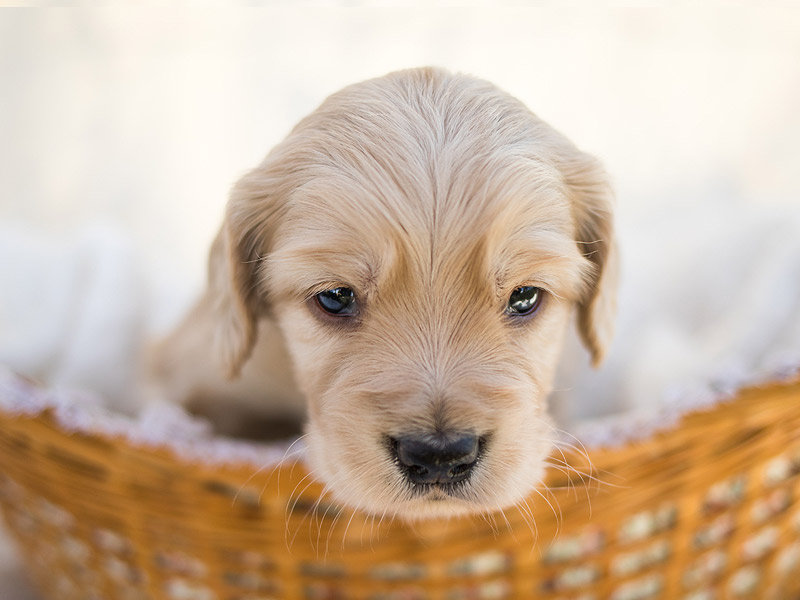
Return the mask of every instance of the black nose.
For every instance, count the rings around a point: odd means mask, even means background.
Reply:
[[[392,438],[392,445],[398,461],[406,475],[412,482],[421,484],[454,483],[466,479],[477,461],[479,453],[479,438],[471,434],[459,434],[454,436],[430,435],[421,435]]]

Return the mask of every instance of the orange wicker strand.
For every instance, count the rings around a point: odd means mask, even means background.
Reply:
[[[254,474],[251,465],[217,467],[180,459],[168,450],[141,447],[103,435],[67,434],[48,412],[32,418],[0,414],[0,503],[8,526],[43,597],[52,600],[268,600],[279,599],[456,600],[515,598],[610,600],[753,598],[785,600],[800,597],[800,380],[742,390],[735,399],[684,417],[674,429],[619,448],[591,451],[591,463],[580,453],[567,454],[571,469],[551,469],[545,489],[519,507],[490,516],[414,523],[373,518],[335,505],[308,476],[301,463],[289,463]]]

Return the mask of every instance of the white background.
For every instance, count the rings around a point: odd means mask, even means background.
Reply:
[[[88,220],[109,219],[131,231],[151,267],[159,265],[196,288],[202,281],[206,248],[217,227],[229,187],[328,94],[349,83],[405,67],[434,64],[488,78],[515,95],[586,150],[601,156],[615,180],[621,213],[630,214],[663,202],[677,207],[715,193],[732,201],[787,202],[800,196],[800,10],[747,8],[746,4],[705,10],[648,8],[595,11],[580,9],[511,9],[284,8],[260,10],[133,11],[127,9],[2,12],[0,22],[0,218],[55,232],[68,230]]]

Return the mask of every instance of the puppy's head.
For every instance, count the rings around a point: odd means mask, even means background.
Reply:
[[[576,309],[580,332],[596,363],[601,358],[609,337],[614,307],[614,251],[609,188],[600,166],[512,98],[486,82],[429,68],[401,72],[348,87],[329,98],[234,187],[220,241],[225,249],[212,275],[219,290],[220,351],[233,375],[251,353],[259,318],[274,318],[284,332],[294,364],[297,381],[308,400],[308,449],[314,473],[344,502],[368,511],[416,517],[490,510],[511,505],[527,495],[539,481],[552,440],[545,404],[570,314]]]

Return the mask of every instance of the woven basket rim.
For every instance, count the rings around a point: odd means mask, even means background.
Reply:
[[[183,462],[202,464],[209,467],[244,466],[268,467],[278,463],[290,453],[293,458],[302,458],[304,447],[302,441],[295,437],[267,442],[239,439],[214,434],[209,427],[197,427],[199,420],[175,405],[172,417],[180,419],[179,425],[185,429],[171,429],[153,433],[147,422],[139,418],[114,411],[105,406],[98,395],[84,390],[54,387],[49,388],[0,366],[0,413],[9,418],[20,417],[35,418],[45,414],[51,415],[56,425],[67,433],[82,434],[110,440],[122,440],[131,446],[154,450],[168,450]]]
[[[676,388],[665,401],[654,403],[654,408],[650,410],[643,409],[582,420],[571,430],[569,438],[578,439],[587,450],[611,450],[620,449],[631,443],[644,441],[654,436],[677,428],[684,417],[696,412],[709,411],[720,405],[734,400],[744,391],[749,389],[794,382],[800,375],[800,360],[771,369],[744,373],[729,374],[723,377],[708,378],[703,384],[681,390]]]
[[[81,389],[46,386],[0,365],[0,411],[8,417],[20,416],[35,417],[45,413],[51,414],[58,426],[69,432],[124,440],[132,445],[152,449],[169,450],[183,461],[212,466],[250,465],[263,468],[275,465],[290,456],[303,461],[306,449],[301,437],[295,436],[267,442],[234,438],[214,433],[207,426],[203,432],[196,425],[200,420],[176,406],[174,416],[187,428],[176,435],[174,431],[153,434],[141,419],[109,409],[98,394]],[[631,443],[640,442],[676,428],[684,417],[699,411],[706,411],[736,398],[743,390],[768,384],[791,382],[800,375],[800,364],[793,364],[765,373],[758,373],[709,382],[706,387],[688,391],[649,411],[642,410],[583,420],[569,432],[561,432],[562,441],[578,444],[590,451],[621,449]]]

